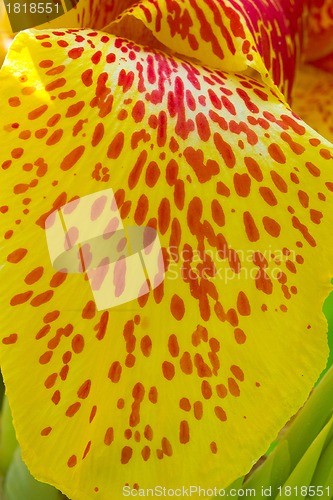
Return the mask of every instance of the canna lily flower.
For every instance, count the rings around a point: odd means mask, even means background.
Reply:
[[[333,221],[332,143],[295,114],[289,106],[308,34],[308,2],[249,0],[185,1],[144,0],[117,4],[81,1],[71,12],[67,29],[55,18],[48,29],[31,29],[17,34],[1,71],[1,204],[3,241],[1,249],[1,366],[23,458],[34,476],[57,487],[72,499],[121,499],[126,488],[183,487],[222,488],[250,470],[284,425],[305,401],[327,361],[326,323],[321,307],[331,288],[333,249],[328,245]],[[123,253],[113,268],[105,241],[130,232],[144,236],[138,249],[128,235],[124,243],[133,245],[125,259],[134,258],[126,273]],[[135,288],[136,297],[121,301],[123,289],[131,296],[144,260],[146,267],[143,288]],[[155,246],[153,275],[145,251],[147,227],[154,233],[147,246]],[[113,279],[103,283],[112,268]]]

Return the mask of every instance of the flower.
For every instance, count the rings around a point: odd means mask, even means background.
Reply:
[[[172,2],[142,0],[137,3],[123,2],[120,16],[114,19],[113,4],[78,3],[76,27],[23,31],[15,39],[0,74],[2,119],[1,152],[4,241],[1,274],[2,327],[1,364],[22,455],[34,476],[63,490],[71,499],[122,497],[123,487],[146,488],[166,484],[171,488],[200,484],[204,489],[216,484],[222,488],[250,469],[286,422],[304,402],[327,360],[326,324],[321,309],[330,288],[333,258],[329,239],[332,222],[332,144],[295,115],[288,105],[304,44],[306,2],[255,2],[235,0]],[[163,250],[165,274],[163,283],[131,302],[98,311],[89,283],[89,271],[75,274],[53,269],[47,242],[48,218],[66,211],[64,206],[111,188],[124,227],[149,227],[156,230]],[[75,224],[90,224],[89,217]]]

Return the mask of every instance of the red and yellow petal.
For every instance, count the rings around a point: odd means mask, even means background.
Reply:
[[[0,149],[3,244],[1,248],[1,365],[23,456],[34,476],[61,488],[72,500],[122,498],[123,486],[146,488],[162,484],[171,488],[199,484],[203,487],[224,486],[246,472],[263,453],[284,424],[305,401],[327,358],[326,322],[321,307],[330,290],[333,256],[330,240],[333,217],[332,145],[298,119],[270,88],[246,76],[207,69],[104,33],[28,31],[17,35],[1,73],[2,131]],[[167,269],[163,283],[146,295],[122,305],[98,312],[86,275],[61,273],[52,267],[47,244],[45,225],[46,217],[72,200],[112,188],[124,227],[147,226],[157,229]]]
[[[147,43],[157,48],[165,48],[180,56],[192,59],[202,64],[226,71],[237,72],[250,69],[257,71],[268,85],[277,87],[287,99],[289,99],[295,75],[295,69],[299,62],[303,40],[305,9],[305,2],[301,1],[283,2],[243,0],[193,1],[170,2],[165,0],[142,0],[126,11],[109,26],[105,30],[120,36],[125,36],[139,43]]]
[[[305,57],[307,61],[315,61],[326,56],[333,51],[333,0],[310,0],[309,5],[308,26],[307,31],[308,31],[306,48],[305,53]]]
[[[293,110],[307,123],[326,138],[333,141],[333,75],[309,64],[304,66],[300,69],[294,91],[293,100]]]

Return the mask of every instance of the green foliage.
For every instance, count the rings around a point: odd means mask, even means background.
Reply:
[[[60,493],[53,487],[47,484],[40,482],[33,478],[33,477],[28,470],[21,457],[19,447],[18,447],[15,452],[13,461],[11,463],[5,478],[4,487],[4,500],[17,500],[21,499],[28,500],[60,500]]]
[[[14,453],[18,445],[16,438],[15,431],[13,426],[11,413],[7,398],[8,397],[4,396],[2,406],[1,416],[0,439],[0,472],[4,476],[13,458]]]
[[[57,489],[47,484],[38,481],[32,476],[21,458],[20,449],[16,438],[15,431],[13,426],[11,413],[7,398],[4,395],[2,406],[1,415],[0,438],[0,473],[2,476],[2,493],[0,490],[0,498],[4,500],[61,500],[62,496]]]
[[[307,402],[297,415],[288,425],[272,451],[263,463],[246,478],[241,478],[232,487],[242,490],[237,498],[244,498],[244,489],[255,489],[257,498],[268,498],[262,495],[262,488],[271,488],[271,498],[317,498],[321,497],[327,499],[333,498],[333,367],[331,367],[315,388]],[[302,486],[305,493],[308,486],[308,496],[300,494]],[[330,486],[330,494],[324,489]]]

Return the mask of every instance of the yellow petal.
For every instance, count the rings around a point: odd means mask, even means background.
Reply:
[[[259,73],[267,85],[277,87],[288,100],[289,100],[302,45],[305,15],[305,1],[289,2],[287,7],[277,2],[260,0],[254,3],[248,0],[221,0],[212,2],[182,1],[177,3],[160,0],[153,2],[142,0],[126,11],[105,29],[111,33],[121,36],[125,36],[140,43],[169,50],[176,54],[224,71],[243,72],[250,69]]]
[[[124,485],[143,488],[160,485],[172,488],[199,485],[204,488],[223,487],[250,469],[285,423],[305,401],[327,358],[326,323],[321,306],[330,289],[333,255],[329,244],[333,220],[332,193],[332,145],[299,120],[269,88],[247,77],[206,69],[106,34],[70,30],[65,33],[29,31],[17,35],[1,73],[2,134],[0,146],[2,177],[0,187],[3,241],[1,248],[1,366],[23,456],[35,477],[55,485],[73,499],[122,499]],[[112,188],[124,228],[148,226],[157,230],[167,266],[163,283],[138,299],[98,312],[87,274],[58,272],[52,265],[45,226],[46,219],[51,213],[70,212],[68,203]],[[79,223],[82,231],[96,228],[83,214]]]

